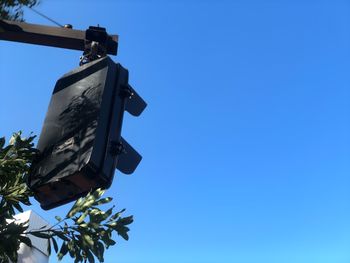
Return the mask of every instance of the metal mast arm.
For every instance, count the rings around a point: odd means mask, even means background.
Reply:
[[[4,20],[0,20],[0,40],[5,40],[26,43],[49,46],[69,49],[85,51],[85,44],[87,39],[86,35],[86,31],[63,28],[33,24],[27,24],[29,23],[10,21]],[[108,35],[106,43],[106,53],[109,54],[116,55],[118,46],[118,35]]]

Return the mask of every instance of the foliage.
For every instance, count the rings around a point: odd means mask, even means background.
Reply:
[[[34,135],[28,138],[23,138],[20,132],[13,135],[10,140],[9,145],[5,146],[5,139],[0,137],[0,240],[6,240],[6,244],[0,241],[0,262],[17,261],[17,251],[21,242],[31,246],[31,242],[28,236],[32,235],[49,240],[48,252],[51,252],[52,247],[58,255],[59,260],[68,254],[74,259],[74,262],[95,262],[95,256],[100,262],[104,261],[103,256],[105,250],[116,243],[111,236],[115,232],[127,241],[129,228],[126,226],[134,221],[132,216],[124,217],[120,217],[124,209],[116,213],[113,213],[114,206],[106,211],[100,210],[99,206],[111,202],[112,198],[108,197],[102,198],[104,190],[98,189],[90,193],[85,197],[78,199],[64,218],[56,217],[57,223],[49,228],[48,226],[38,229],[27,231],[29,222],[19,223],[13,217],[17,211],[22,212],[23,210],[21,205],[31,205],[29,197],[34,195],[27,186],[26,181],[31,162],[35,158],[37,151],[33,146]],[[61,245],[60,249],[57,240]]]
[[[40,0],[0,0],[0,19],[23,21],[23,7],[26,6],[30,8],[38,4]]]

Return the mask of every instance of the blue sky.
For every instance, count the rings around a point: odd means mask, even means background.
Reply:
[[[279,1],[275,0],[261,1],[186,1],[182,0],[162,1],[43,1],[37,9],[61,23],[71,23],[77,30],[98,24],[120,36],[119,53],[114,59],[130,70],[130,83],[148,103],[148,109],[137,119],[126,114],[122,135],[145,157],[136,172],[129,177],[116,172],[114,182],[106,194],[113,197],[118,208],[127,208],[127,212],[135,217],[128,242],[122,240],[106,253],[106,262],[149,263],[350,263],[350,74],[350,3],[346,1]],[[58,78],[78,65],[81,52],[0,41],[1,102],[0,107],[0,133],[8,138],[12,132],[19,130],[39,134],[54,85]],[[64,215],[70,205],[44,212],[34,200],[33,210],[52,223],[54,215]],[[51,24],[28,10],[25,14],[28,23]]]

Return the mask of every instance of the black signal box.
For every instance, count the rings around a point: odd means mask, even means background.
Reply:
[[[107,188],[111,185],[116,168],[129,175],[134,171],[141,160],[141,156],[121,137],[121,129],[125,110],[136,116],[140,115],[147,105],[131,87],[128,83],[128,71],[119,64],[115,63],[107,56],[86,64],[68,73],[58,80],[53,92],[37,147],[40,153],[31,168],[28,184],[43,209],[50,209],[72,201],[99,187]]]

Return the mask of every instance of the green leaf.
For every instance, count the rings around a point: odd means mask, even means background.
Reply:
[[[23,212],[23,208],[19,205],[21,204],[15,203],[13,205],[18,211],[22,213]]]
[[[26,236],[24,236],[20,235],[19,238],[20,242],[21,242],[25,244],[29,247],[32,247],[32,244],[30,239]]]
[[[62,218],[59,216],[55,216],[55,219],[60,222],[61,220],[62,222]]]
[[[54,249],[57,254],[58,251],[58,245],[55,239],[55,238],[52,237],[51,239],[53,244]]]
[[[111,220],[111,221],[116,219],[119,218],[122,213],[125,212],[126,209],[122,209],[122,210],[112,216],[110,220]]]
[[[82,214],[81,215],[78,219],[77,218],[76,224],[78,224],[82,223],[84,219],[85,219],[89,212],[88,210],[86,211]]]
[[[48,242],[47,241],[48,245],[47,249],[48,255],[51,255],[51,246],[50,239],[47,240]]]
[[[93,239],[91,238],[92,237],[86,234],[85,234],[83,235],[82,236],[83,241],[84,241],[91,247],[93,247],[94,243]]]
[[[83,197],[82,197],[78,199],[74,204],[67,214],[66,217],[70,217],[69,218],[73,216],[79,211],[80,211],[82,204],[83,206],[84,201],[85,201]]]
[[[117,231],[118,235],[122,236],[124,238],[122,239],[128,240],[129,238],[127,233],[129,230],[129,228],[122,225],[117,225],[114,229]]]
[[[50,234],[39,232],[27,232],[30,234],[37,237],[42,238],[48,239],[52,236]]]
[[[59,261],[60,260],[67,254],[68,250],[67,242],[63,242],[62,246],[61,247],[60,251],[57,256],[58,256]]]
[[[110,246],[112,246],[116,244],[116,242],[112,239],[110,237],[108,233],[109,232],[105,232],[102,236],[101,234],[101,239],[104,243],[106,246],[107,249]]]
[[[98,209],[95,209],[91,210],[90,215],[90,219],[91,221],[99,224],[110,216],[112,212],[113,208],[114,207],[112,207],[105,212]]]
[[[5,139],[6,138],[2,137],[0,139],[0,148],[4,148],[3,147],[5,143]]]
[[[99,188],[95,190],[92,194],[96,200],[97,199],[99,198],[104,194],[105,190],[101,188]]]
[[[89,263],[94,263],[95,262],[94,258],[92,254],[88,249],[86,252],[86,253]]]
[[[104,262],[104,257],[103,259],[104,251],[105,251],[103,243],[100,241],[98,241],[96,248],[96,253],[97,251],[96,255],[99,260],[99,261]]]
[[[118,223],[120,223],[124,225],[127,225],[132,223],[133,221],[133,216],[127,216],[129,217],[125,217],[118,220]]]
[[[71,240],[67,237],[66,237],[64,233],[58,230],[52,230],[53,232],[56,236],[64,241],[68,241]]]
[[[106,198],[101,199],[95,202],[94,205],[100,205],[108,203],[112,201],[114,199],[110,197],[106,197]]]
[[[90,193],[84,198],[79,198],[68,213],[67,216],[67,217],[71,218],[72,217],[77,213],[80,212],[84,212],[87,208],[91,207],[94,203],[100,196],[105,191],[99,191],[99,188],[92,193]]]

